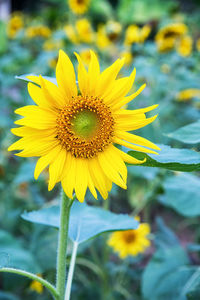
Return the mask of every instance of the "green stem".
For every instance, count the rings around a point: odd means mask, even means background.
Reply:
[[[70,300],[71,289],[73,277],[75,265],[76,259],[77,254],[78,244],[77,242],[74,242],[72,254],[70,264],[68,276],[67,281],[65,293],[65,297],[64,300]]]
[[[58,296],[58,294],[54,286],[44,279],[32,273],[28,272],[18,269],[13,268],[9,268],[3,267],[5,268],[0,268],[0,272],[6,272],[16,274],[27,277],[28,278],[36,281],[40,283],[48,289],[56,300],[59,299]]]
[[[70,213],[70,209],[73,202],[73,200],[69,199],[65,194],[63,190],[62,192],[61,203],[60,215],[60,219],[59,236],[58,241],[57,262],[57,277],[56,288],[57,292],[59,295],[59,300],[64,300],[65,287],[66,277],[66,254],[67,250],[68,232],[69,219]]]

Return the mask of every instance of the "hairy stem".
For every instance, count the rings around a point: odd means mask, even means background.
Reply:
[[[57,292],[59,295],[59,300],[64,300],[65,289],[66,275],[66,253],[67,249],[68,233],[69,218],[70,214],[70,209],[73,202],[73,200],[69,199],[65,194],[63,190],[62,192],[61,203],[60,215],[60,219],[59,236],[58,241],[57,262],[57,277],[56,288]]]

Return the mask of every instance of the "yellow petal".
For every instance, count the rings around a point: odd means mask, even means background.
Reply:
[[[65,164],[66,156],[66,149],[62,148],[58,155],[53,162],[50,163],[49,170],[49,180],[48,189],[49,191],[52,190],[56,183],[57,182],[58,182],[60,178]]]
[[[39,158],[36,164],[35,170],[34,173],[34,178],[37,180],[41,172],[55,159],[61,150],[63,148],[59,145],[58,145],[50,151],[46,155]]]
[[[43,144],[36,142],[29,142],[24,150],[19,153],[15,154],[17,156],[24,157],[41,156],[45,155],[50,152],[49,151],[55,147],[59,144],[58,141],[48,141],[50,142],[41,143]]]
[[[44,95],[44,94],[41,88],[32,83],[28,83],[28,91],[31,97],[36,104],[43,108],[51,109],[52,107],[51,103],[48,101]],[[39,78],[38,79],[39,81]]]
[[[122,117],[126,118],[128,117],[133,118],[137,116],[138,115],[142,115],[147,112],[151,111],[159,106],[157,105],[154,105],[144,108],[132,110],[120,109],[116,111],[113,112],[113,116],[114,115],[118,117]]]
[[[57,86],[53,83],[51,81],[47,80],[41,76],[39,76],[41,88],[44,95],[44,96],[49,103],[51,103],[51,106],[55,108],[56,109],[61,108],[66,105],[66,104],[68,101],[66,96],[64,92]]]
[[[112,165],[104,153],[105,152],[103,152],[98,155],[98,160],[101,167],[104,172],[108,178],[121,187],[125,189],[127,188],[126,185],[126,184],[120,176],[118,172],[115,169],[114,170]]]
[[[99,82],[100,70],[99,63],[97,58],[94,52],[92,51],[90,51],[91,57],[88,71],[88,75],[89,95],[95,95],[95,90],[98,80]]]
[[[133,157],[117,148],[115,149],[118,151],[122,158],[126,163],[133,164],[141,164],[145,162],[146,161],[146,157],[144,160],[139,160]]]
[[[90,191],[96,200],[97,198],[97,194],[94,184],[92,180],[92,178],[88,169],[88,187]]]
[[[56,130],[55,128],[42,130],[37,129],[29,127],[23,126],[25,127],[12,128],[11,131],[14,135],[21,137],[30,136],[34,136],[35,138],[48,137],[56,136]]]
[[[113,139],[115,143],[122,145],[133,150],[139,151],[140,152],[149,153],[158,154],[158,153],[149,149],[144,148],[139,146],[133,145],[116,137],[113,138],[115,139]]]
[[[85,195],[87,189],[88,181],[88,165],[86,160],[84,159],[77,159],[76,164],[77,162],[77,168],[78,172],[76,173],[75,190],[76,196],[79,201],[82,202],[84,201]]]
[[[65,171],[66,176],[62,179],[62,186],[64,190],[64,191],[68,197],[72,199],[73,197],[73,192],[75,185],[76,174],[77,170],[76,165],[76,160],[70,153],[70,162],[67,174]]]
[[[76,55],[79,65],[78,63],[78,82],[81,93],[81,94],[85,96],[88,95],[88,74],[85,68],[81,58],[80,57],[77,53],[73,53]]]
[[[69,58],[64,52],[65,51],[60,50],[59,52],[59,56],[58,61],[56,68],[56,77],[58,84],[59,87],[66,96],[68,100],[71,100],[72,98],[77,96],[76,76],[75,75],[74,68]]]
[[[97,84],[96,91],[94,96],[101,96],[103,99],[104,97],[108,90],[112,89],[113,85],[114,82],[116,78],[124,63],[124,59],[118,59],[108,68],[103,71],[100,76],[99,81]],[[103,94],[102,92],[103,90]]]
[[[132,86],[135,79],[136,73],[136,69],[134,69],[130,76],[125,78],[123,78],[116,80],[115,85],[113,88],[113,90],[104,100],[106,103],[111,105],[111,107],[116,104],[118,104],[121,99],[128,93]]]
[[[158,146],[144,138],[127,132],[122,131],[118,131],[115,133],[116,137],[117,137],[131,143],[136,144],[157,150],[161,150],[160,149]]]
[[[115,151],[116,148],[112,145],[110,145],[103,153],[108,162],[112,165],[112,167],[116,172],[120,174],[124,182],[126,183],[127,179],[127,169],[125,164],[123,160],[117,151]]]
[[[121,100],[117,101],[119,102],[112,106],[114,107],[111,108],[115,109],[118,109],[123,106],[130,102],[131,101],[136,97],[143,91],[146,86],[146,84],[143,84],[138,90],[131,95],[126,97]]]
[[[122,120],[118,121],[119,120],[115,120],[115,126],[116,130],[120,130],[130,131],[138,129],[143,127],[153,122],[157,117],[157,115],[156,115],[153,117],[142,120],[132,120],[128,118],[123,120],[123,123]]]
[[[98,190],[103,198],[103,199],[107,199],[108,195],[108,194],[105,181],[105,176],[101,168],[97,159],[95,158],[90,160],[89,159],[88,165],[89,163],[89,169],[91,176],[93,182],[95,186]]]

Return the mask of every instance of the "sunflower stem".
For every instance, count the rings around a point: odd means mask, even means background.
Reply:
[[[61,200],[60,219],[59,236],[58,240],[57,261],[57,269],[56,284],[56,288],[57,292],[59,295],[59,300],[64,300],[65,289],[66,275],[66,263],[67,265],[66,258],[67,247],[68,237],[68,230],[70,211],[71,206],[73,202],[73,200],[69,199],[66,195],[62,189]]]
[[[73,248],[70,264],[68,276],[67,281],[65,293],[65,297],[64,300],[70,300],[71,290],[73,277],[75,265],[76,259],[77,254],[78,244],[79,243],[75,242],[74,241]]]

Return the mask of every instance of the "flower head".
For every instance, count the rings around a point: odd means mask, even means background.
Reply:
[[[69,0],[69,5],[70,9],[74,12],[72,13],[79,14],[83,14],[87,11],[89,6],[90,0]]]
[[[49,191],[53,188],[57,182],[61,182],[64,190],[68,197],[72,198],[74,190],[79,201],[84,201],[85,194],[88,187],[95,198],[97,198],[96,188],[105,200],[111,188],[113,182],[126,190],[127,172],[125,162],[132,164],[142,164],[145,160],[140,161],[117,148],[114,144],[119,144],[134,150],[149,153],[157,153],[149,148],[160,150],[156,145],[143,138],[128,132],[143,127],[155,120],[156,116],[146,119],[145,113],[154,109],[157,105],[142,109],[130,110],[122,109],[122,107],[133,99],[144,89],[144,85],[131,95],[126,96],[132,87],[136,73],[134,69],[130,76],[118,79],[117,76],[124,63],[124,59],[119,59],[104,71],[100,72],[99,62],[95,54],[91,50],[91,59],[87,72],[80,57],[77,53],[78,64],[78,78],[79,92],[76,83],[76,75],[72,64],[68,56],[60,49],[56,72],[57,85],[40,76],[29,76],[30,80],[37,84],[29,83],[28,88],[29,93],[36,105],[31,105],[16,109],[16,113],[24,117],[14,122],[22,127],[12,129],[13,133],[22,138],[9,147],[9,150],[23,150],[17,156],[28,157],[35,156],[40,157],[36,165],[34,176],[37,179],[41,172],[49,165]]]
[[[190,55],[192,51],[192,47],[193,41],[191,37],[189,36],[185,36],[181,37],[177,43],[177,46],[176,47],[177,51],[180,55],[185,57]]]
[[[31,25],[28,29],[27,27],[26,34],[29,39],[30,38],[40,37],[45,38],[49,38],[51,34],[51,31],[47,26],[43,25],[36,25],[32,26]]]
[[[39,294],[42,294],[44,289],[41,283],[35,280],[33,280],[30,285],[30,290],[34,291]],[[41,274],[37,274],[37,276],[42,277]]]
[[[24,26],[24,22],[22,14],[21,14],[17,12],[15,13],[11,16],[11,18],[8,23],[7,28],[7,32],[9,37],[11,38],[15,38],[17,34]]]
[[[173,23],[165,26],[159,30],[155,38],[158,49],[160,52],[164,52],[169,51],[173,49],[175,45],[177,40],[182,36],[186,34],[188,30],[186,25],[182,23]]]
[[[82,42],[86,43],[90,43],[92,42],[94,38],[94,34],[90,23],[88,19],[84,18],[77,20],[75,26],[76,26],[76,30],[78,35],[78,39]]]
[[[113,248],[116,253],[117,251],[121,259],[125,258],[130,255],[131,256],[136,256],[141,253],[143,253],[146,249],[146,248],[150,246],[150,242],[148,238],[146,237],[149,235],[150,231],[150,226],[146,223],[140,223],[139,228],[135,230],[119,231],[112,233],[107,243]]]
[[[200,89],[190,88],[191,89],[186,89],[179,92],[176,96],[177,100],[181,102],[188,101],[195,97],[200,98]]]

